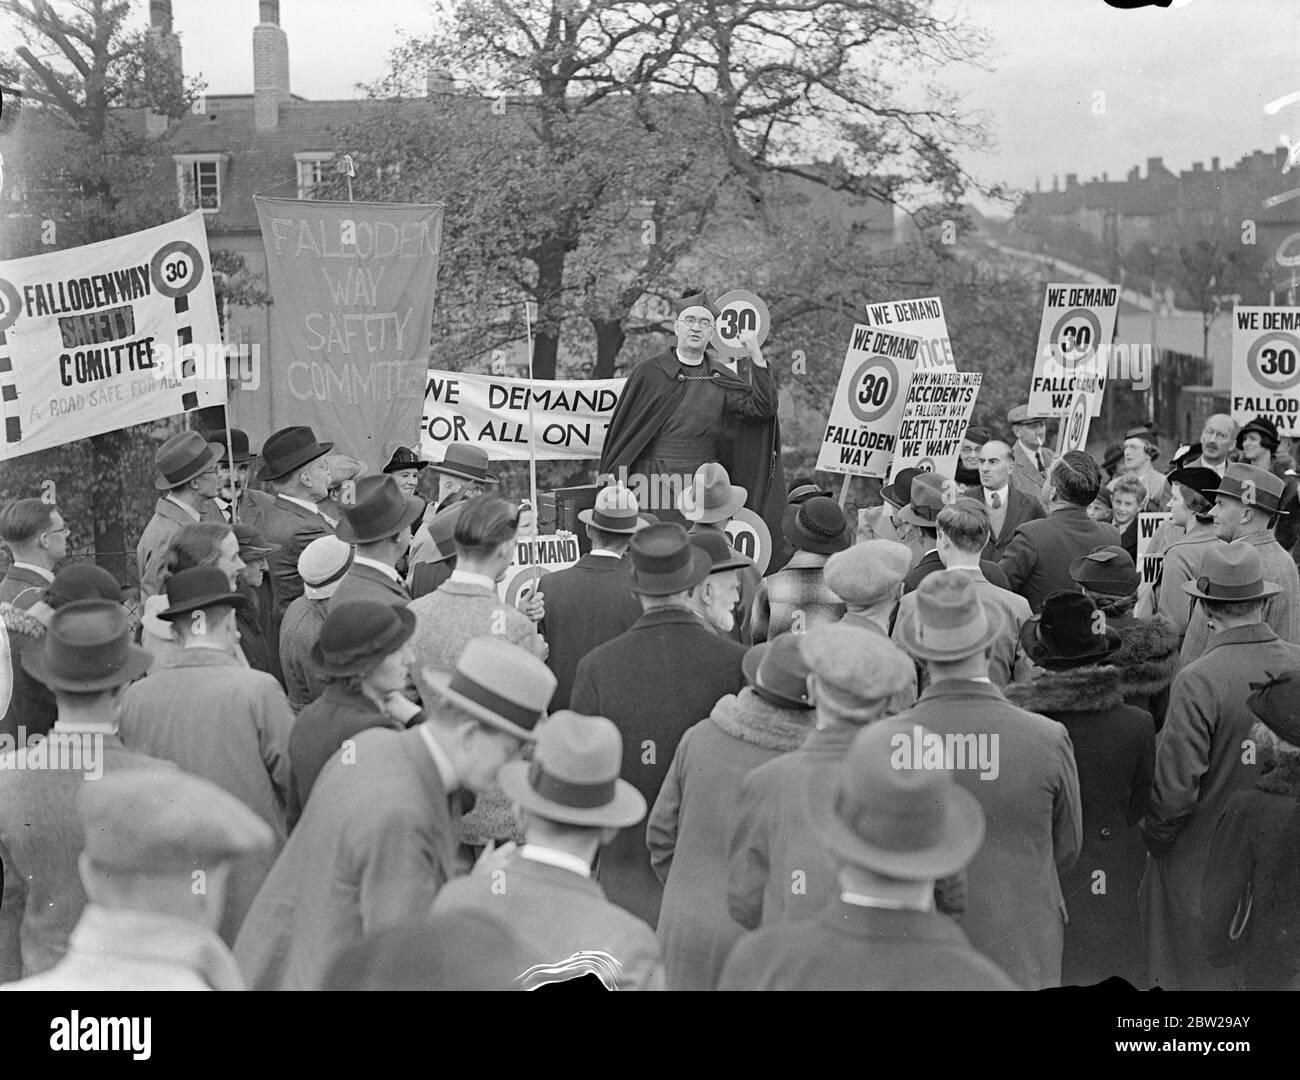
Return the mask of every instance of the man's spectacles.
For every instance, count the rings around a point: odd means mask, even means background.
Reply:
[[[704,329],[711,329],[714,324],[712,319],[701,317],[681,317],[677,321],[687,326],[697,326]]]

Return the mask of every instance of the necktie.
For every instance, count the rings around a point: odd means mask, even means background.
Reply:
[[[1000,509],[1002,505],[1002,500],[1000,494],[994,491],[991,495],[991,505],[993,509]]]
[[[1041,451],[1035,451],[1035,459],[1038,471],[1042,472],[1044,466]]]

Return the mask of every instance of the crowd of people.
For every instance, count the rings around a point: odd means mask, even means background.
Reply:
[[[526,989],[580,977],[617,989],[1037,989],[1121,979],[1143,989],[1300,988],[1300,588],[1296,480],[1272,423],[1215,416],[1165,474],[1152,428],[1135,428],[1103,458],[1046,448],[1046,421],[1013,408],[1005,432],[970,427],[953,477],[903,469],[854,523],[830,493],[799,479],[779,509],[781,553],[766,573],[731,545],[726,527],[750,496],[719,460],[697,462],[707,395],[743,394],[723,374],[677,383],[693,404],[667,438],[620,443],[611,461],[695,472],[671,514],[649,513],[624,481],[608,482],[579,516],[590,548],[516,607],[498,592],[521,535],[536,527],[526,507],[505,498],[483,450],[457,444],[436,464],[404,447],[375,475],[302,426],[276,431],[255,454],[243,431],[177,434],[156,453],[157,508],[138,543],[141,614],[129,619],[120,582],[90,561],[67,560],[69,527],[56,504],[31,496],[0,507],[0,534],[13,560],[0,586],[0,981],[6,989]],[[1140,512],[1171,512],[1149,544],[1161,571],[1144,583],[1134,529]]]

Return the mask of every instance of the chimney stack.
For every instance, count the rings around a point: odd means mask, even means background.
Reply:
[[[254,71],[254,116],[256,129],[263,130],[277,128],[279,106],[290,99],[287,34],[279,25],[279,0],[259,0],[260,21],[253,31]]]
[[[1129,170],[1127,177],[1127,182],[1132,183],[1138,182],[1140,174],[1140,169],[1136,165]]]
[[[1204,171],[1204,164],[1201,162],[1194,162],[1192,166],[1192,171],[1195,173],[1199,173]]]
[[[1147,160],[1147,180],[1157,179],[1156,174],[1164,170],[1162,157],[1149,157]]]
[[[1078,178],[1076,174],[1066,174],[1065,181],[1067,190],[1076,186]]]
[[[150,28],[148,32],[150,44],[172,64],[178,83],[182,76],[182,60],[180,39],[173,29],[172,0],[150,0]],[[149,137],[156,137],[166,133],[169,119],[164,115],[151,110],[146,113],[146,132]]]
[[[1220,158],[1216,156],[1211,158],[1211,170],[1216,173],[1220,171]]]

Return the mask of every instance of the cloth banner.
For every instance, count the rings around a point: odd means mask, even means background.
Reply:
[[[20,456],[119,429],[226,402],[226,350],[220,336],[203,214],[198,211],[165,225],[76,248],[0,262],[0,399],[3,403],[4,431],[0,443],[0,459]]]
[[[431,370],[427,372],[420,442],[421,455],[431,461],[442,462],[448,443],[461,442],[479,446],[493,459],[528,460],[530,456],[530,431],[535,432],[536,455],[539,460],[599,459],[609,424],[626,379],[549,381]]]
[[[318,437],[378,470],[398,445],[412,446],[418,438],[440,248],[443,205],[395,204],[280,199],[255,197],[266,255],[271,304],[273,362],[263,384],[269,387],[272,428],[309,424]]]
[[[1068,417],[1079,391],[1088,394],[1094,418],[1099,415],[1111,357],[1111,346],[1119,300],[1118,286],[1081,286],[1065,284],[1051,284],[1046,287],[1043,311],[1028,402],[1029,415],[1039,417]]]
[[[914,467],[948,477],[954,477],[962,443],[982,381],[982,373],[932,369],[914,372],[904,405],[898,433],[898,441],[889,472],[890,481],[904,468]]]
[[[1233,358],[1231,382],[1231,415],[1240,426],[1261,414],[1276,423],[1280,435],[1293,436],[1300,434],[1300,308],[1236,306],[1233,313]]]

